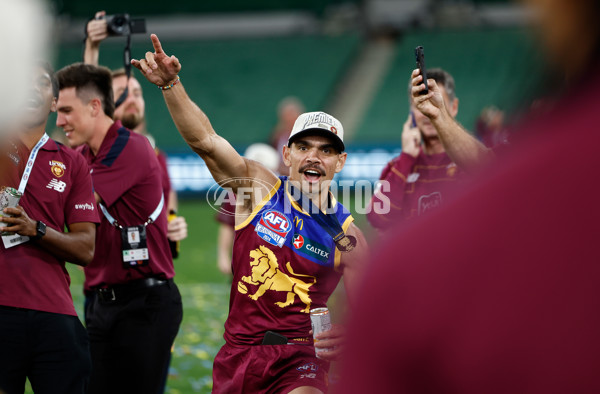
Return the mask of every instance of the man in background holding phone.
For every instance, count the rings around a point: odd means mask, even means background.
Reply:
[[[367,217],[372,226],[382,230],[388,228],[401,221],[416,217],[438,207],[443,203],[444,191],[448,185],[461,179],[461,173],[471,171],[489,156],[489,150],[464,130],[455,119],[458,112],[459,101],[456,96],[454,78],[446,71],[440,68],[434,68],[426,71],[428,79],[428,93],[421,94],[425,89],[419,68],[413,71],[409,85],[410,113],[403,126],[402,137],[402,153],[387,164],[380,177],[381,183],[374,194],[371,204],[390,202],[390,211],[386,213],[378,213],[372,208]]]
[[[491,168],[449,206],[444,207],[405,231],[398,231],[375,253],[365,274],[358,304],[348,325],[350,331],[339,393],[494,394],[516,393],[529,394],[599,393],[600,329],[599,301],[600,253],[597,245],[600,185],[597,181],[600,158],[598,154],[600,114],[600,26],[597,22],[600,6],[597,0],[559,1],[527,0],[538,43],[554,70],[569,79],[567,91],[558,80],[551,85],[563,96],[543,114],[535,113],[514,132],[520,137],[503,155],[502,165]],[[545,70],[533,67],[527,71],[535,75]],[[390,300],[394,300],[394,310],[390,312]]]

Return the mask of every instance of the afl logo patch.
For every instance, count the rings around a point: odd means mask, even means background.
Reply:
[[[286,216],[279,212],[274,210],[269,210],[262,214],[261,221],[272,230],[277,232],[283,235],[287,234],[291,228],[291,222]]]
[[[262,214],[261,218],[254,229],[261,238],[272,245],[282,247],[289,232],[292,226],[291,222],[285,215],[278,211],[274,210],[267,210]]]
[[[49,162],[51,169],[52,174],[58,178],[62,177],[65,173],[66,167],[63,163],[58,161],[53,160]]]

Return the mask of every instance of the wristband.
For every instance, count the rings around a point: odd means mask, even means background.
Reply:
[[[170,89],[174,86],[180,82],[180,78],[178,75],[177,77],[175,80],[175,81],[168,85],[162,86],[158,86],[159,89],[165,91],[163,90],[168,90]]]

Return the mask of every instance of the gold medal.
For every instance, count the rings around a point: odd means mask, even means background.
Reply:
[[[352,236],[346,235],[345,235],[335,242],[336,244],[337,249],[341,251],[342,252],[348,252],[352,251],[355,247],[357,243],[356,238]]]

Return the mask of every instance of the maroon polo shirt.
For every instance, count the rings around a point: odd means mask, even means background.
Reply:
[[[161,170],[157,157],[146,137],[135,133],[123,127],[120,121],[116,121],[109,129],[95,157],[87,145],[79,149],[91,167],[94,191],[99,194],[109,213],[123,226],[134,226],[143,224],[157,207],[163,193]],[[84,288],[88,290],[93,287],[127,283],[133,280],[147,277],[172,278],[175,274],[167,237],[167,217],[165,213],[166,200],[163,209],[157,220],[146,227],[147,239],[150,259],[147,266],[132,268],[125,268],[122,261],[121,236],[120,230],[109,223],[102,213],[96,240],[96,251],[93,261],[85,268],[86,278]]]
[[[401,222],[405,222],[439,208],[449,199],[448,188],[458,181],[463,180],[464,175],[445,153],[426,155],[422,149],[417,157],[413,157],[408,154],[404,153],[390,161],[381,173],[380,180],[389,182],[389,188],[381,188],[374,195],[370,204],[370,210],[367,217],[372,226],[381,230],[389,229]],[[380,207],[380,213],[374,206]],[[383,209],[389,205],[389,210]]]
[[[32,169],[30,177],[20,203],[30,218],[43,221],[48,227],[62,232],[66,225],[83,222],[100,222],[92,190],[92,184],[88,167],[84,159],[74,151],[50,139],[40,149]],[[23,244],[6,249],[0,241],[0,305],[24,308],[61,314],[76,315],[69,288],[70,280],[64,262],[31,240]],[[18,188],[22,174],[30,154],[30,150],[22,144],[17,143],[18,163],[11,159],[9,163],[3,170],[8,179],[3,186]]]
[[[168,169],[167,157],[165,152],[157,148],[154,149],[160,166],[161,172],[162,187],[165,200],[165,205],[167,205],[170,196],[170,192],[172,188],[171,183],[169,176]]]

